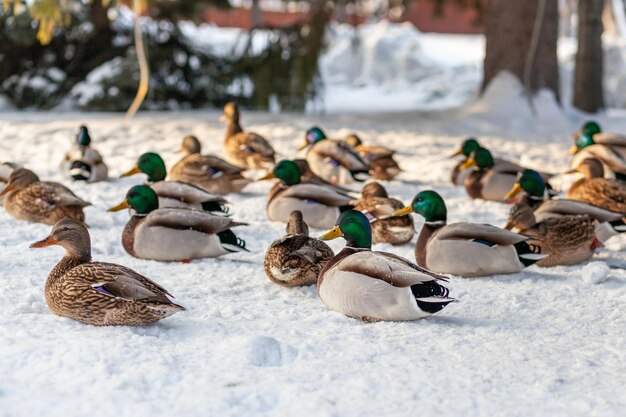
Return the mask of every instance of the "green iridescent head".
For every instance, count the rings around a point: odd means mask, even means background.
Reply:
[[[582,133],[586,133],[592,136],[598,133],[601,133],[601,129],[598,123],[594,121],[586,121],[581,129]]]
[[[371,228],[369,220],[362,212],[354,210],[350,210],[343,213],[338,217],[335,227],[321,236],[321,240],[329,240],[342,237],[346,240],[348,246],[356,248],[371,248],[372,242]]]
[[[165,180],[167,173],[165,163],[158,153],[148,152],[141,155],[138,159],[136,164],[132,169],[121,175],[123,177],[129,176],[140,173],[145,173],[148,177],[148,182],[156,182]]]
[[[576,146],[577,150],[580,150],[584,148],[592,145],[595,144],[592,134],[586,133],[581,133],[583,134],[579,135],[576,141]]]
[[[81,125],[77,134],[76,135],[75,140],[77,145],[81,146],[86,147],[90,145],[91,141],[90,135],[88,129],[85,125]]]
[[[292,161],[288,160],[282,160],[274,167],[273,172],[273,176],[282,180],[285,184],[291,186],[300,183],[301,175],[297,164]]]
[[[470,137],[463,141],[462,145],[461,146],[461,150],[462,154],[468,157],[470,156],[472,152],[480,148],[481,147],[475,137]]]
[[[154,190],[148,186],[144,185],[138,185],[133,187],[127,192],[126,199],[128,205],[134,209],[139,214],[147,214],[154,210],[158,209],[158,196]]]
[[[311,145],[325,139],[327,139],[327,137],[321,128],[315,126],[311,128],[306,132],[306,141]]]
[[[468,159],[472,161],[477,166],[482,169],[494,167],[494,162],[493,157],[489,150],[484,148],[480,147],[472,151]]]
[[[546,186],[545,182],[542,177],[537,171],[527,169],[521,172],[518,182],[522,190],[523,190],[530,196],[534,197],[543,198]]]
[[[447,209],[444,200],[437,192],[430,190],[426,190],[417,194],[412,201],[411,205],[402,210],[405,212],[413,212],[422,216],[423,216],[426,222],[430,222],[447,221]]]

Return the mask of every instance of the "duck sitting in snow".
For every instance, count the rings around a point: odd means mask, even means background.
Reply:
[[[573,183],[568,191],[568,198],[575,200],[582,201],[608,210],[626,215],[626,182],[614,179],[604,178],[604,170],[602,162],[596,158],[586,158],[569,173],[579,172],[585,177]]]
[[[306,155],[306,159],[312,171],[318,176],[325,180],[334,184],[348,184],[354,181],[363,181],[369,174],[371,167],[367,161],[351,146],[344,141],[334,140],[328,139],[323,131],[318,127],[313,127],[306,132],[305,142],[301,145],[300,150],[310,147]]]
[[[85,225],[77,220],[66,218],[56,223],[48,237],[32,244],[30,248],[39,248],[55,245],[61,246],[66,250],[66,254],[50,273],[45,283],[45,296],[49,309],[56,315],[73,319],[83,323],[98,326],[111,326],[116,325],[139,326],[153,323],[185,309],[174,302],[170,293],[159,285],[129,268],[116,264],[92,261],[90,236]]]
[[[224,143],[226,160],[232,164],[244,169],[271,169],[275,163],[275,151],[266,139],[256,133],[244,131],[241,126],[240,121],[240,113],[238,105],[232,101],[224,106],[224,113],[220,120],[228,122]]]
[[[196,185],[212,193],[225,194],[233,192],[239,192],[252,181],[243,177],[242,174],[243,169],[233,165],[214,155],[201,155],[201,142],[194,136],[186,136],[183,140],[181,151],[185,153],[185,156],[173,166],[170,172],[170,179],[174,181],[180,181]]]
[[[73,146],[66,154],[64,160],[61,165],[61,170],[63,174],[76,181],[85,181],[91,183],[108,180],[108,168],[99,152],[91,146],[91,138],[88,129],[85,125],[81,125],[75,138],[75,142]]]
[[[311,183],[302,183],[298,167],[293,161],[283,160],[278,163],[271,172],[261,179],[279,178],[280,182],[274,185],[269,193],[267,207],[267,215],[270,220],[287,223],[291,212],[297,210],[301,212],[305,221],[309,226],[317,228],[328,228],[332,226],[341,212],[352,208],[352,197],[339,191],[335,187]]]
[[[452,158],[462,154],[465,158],[459,162],[453,169],[451,176],[452,183],[456,185],[464,185],[465,180],[469,174],[473,172],[472,167],[467,162],[473,152],[482,147],[476,139],[477,138],[469,137],[463,141],[460,147],[449,156]],[[493,157],[493,172],[517,172],[521,171],[525,168],[513,162],[501,158]],[[547,181],[552,175],[552,174],[543,173],[541,174]]]
[[[288,234],[273,242],[266,252],[264,260],[264,269],[266,274],[271,281],[277,284],[288,287],[314,285],[317,281],[319,273],[324,266],[334,255],[332,249],[318,239],[310,237],[307,225],[300,211],[295,211],[291,213],[286,230]]]
[[[597,122],[591,121],[585,123],[580,131],[574,134],[575,144],[570,149],[568,153],[573,155],[571,166],[573,168],[580,166],[583,160],[591,158],[596,158],[603,162],[605,174],[610,175],[614,175],[617,179],[626,180],[626,136],[603,132]]]
[[[372,168],[370,172],[374,179],[383,180],[391,180],[397,176],[402,171],[397,163],[394,159],[394,155],[395,151],[381,145],[364,145],[361,140],[360,137],[353,133],[347,136],[346,143],[353,147],[370,165]]]
[[[389,198],[388,194],[384,187],[377,182],[374,181],[364,185],[360,199],[354,203],[354,209],[364,213],[371,223],[373,243],[388,243],[394,245],[401,245],[410,241],[414,234],[414,225],[412,217],[410,215],[391,217],[396,211],[405,206],[397,199]]]
[[[159,153],[148,152],[141,155],[133,168],[121,175],[121,177],[131,176],[136,174],[143,173],[147,175],[147,180],[148,184],[157,194],[159,198],[159,207],[163,208],[172,207],[183,207],[207,211],[217,215],[225,215],[228,213],[227,202],[223,196],[209,192],[202,188],[190,183],[182,181],[165,181],[167,172],[165,164]]]
[[[130,207],[134,213],[122,232],[122,242],[125,249],[129,254],[137,258],[164,261],[187,261],[198,258],[215,257],[234,252],[246,251],[245,242],[236,236],[230,229],[236,226],[246,225],[221,216],[216,216],[204,211],[182,208],[159,208],[157,195],[149,186],[139,185],[131,188],[128,192],[124,201],[108,210],[114,212]]]
[[[42,182],[36,174],[29,170],[23,168],[19,168],[12,171],[7,184],[0,194],[5,196],[3,204],[7,213],[17,219],[52,225],[64,218],[69,217],[83,222],[85,218],[83,209],[92,204],[81,199],[65,186],[54,182]]]
[[[484,276],[519,272],[523,269],[546,257],[541,241],[490,225],[463,222],[447,224],[447,209],[443,198],[435,191],[427,190],[417,194],[410,205],[398,211],[394,215],[406,215],[414,212],[424,217],[425,221],[415,246],[415,255],[417,264],[432,271],[466,277]]]
[[[582,216],[591,218],[595,223],[595,235],[598,242],[603,243],[610,238],[626,231],[626,226],[623,213],[614,212],[580,201],[568,199],[551,199],[542,177],[535,170],[524,170],[519,177],[514,187],[506,197],[513,198],[519,194],[523,194],[521,201],[512,207],[509,217],[509,222],[506,227],[508,229],[519,230],[510,215],[520,210],[515,206],[527,206],[531,208],[536,222],[540,223],[549,218],[568,216]]]
[[[449,290],[439,283],[447,279],[421,268],[407,260],[393,254],[371,250],[371,230],[369,221],[363,213],[352,210],[341,214],[333,228],[320,238],[326,240],[342,237],[347,241],[343,250],[329,261],[320,273],[318,281],[318,292],[321,300],[328,308],[354,318],[369,321],[390,321],[415,320],[427,317],[441,310],[455,299],[448,297]]]

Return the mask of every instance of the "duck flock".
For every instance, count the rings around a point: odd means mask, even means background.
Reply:
[[[603,132],[597,122],[587,122],[573,136],[571,170],[561,173],[538,172],[494,156],[474,138],[467,138],[450,157],[462,157],[451,173],[451,182],[465,188],[470,199],[490,200],[512,205],[506,227],[466,222],[448,223],[446,203],[436,189],[421,189],[408,204],[390,197],[381,182],[393,179],[404,170],[394,159],[394,150],[380,145],[365,145],[355,133],[343,139],[329,139],[320,127],[309,128],[300,149],[307,149],[305,159],[277,159],[269,140],[241,128],[239,106],[232,102],[225,106],[223,118],[227,125],[223,157],[202,154],[201,143],[194,135],[182,139],[182,158],[169,171],[159,153],[145,152],[121,176],[143,175],[146,183],[130,188],[120,203],[108,209],[113,212],[129,209],[130,216],[120,239],[126,252],[133,257],[168,262],[184,262],[249,250],[235,231],[247,225],[233,217],[225,195],[240,192],[253,181],[275,181],[267,197],[266,215],[269,221],[286,223],[286,234],[273,242],[265,251],[264,270],[270,281],[286,287],[316,285],[320,299],[330,309],[364,321],[414,320],[430,316],[455,301],[445,284],[449,275],[471,278],[518,272],[529,266],[573,265],[589,260],[608,239],[626,231],[626,137]],[[7,161],[0,166],[0,205],[14,219],[54,225],[50,234],[30,246],[35,249],[60,244],[67,253],[51,271],[45,285],[46,302],[52,313],[93,325],[148,325],[184,309],[165,288],[126,266],[92,260],[90,235],[85,222],[84,208],[91,205],[62,184],[40,180],[35,172]],[[88,127],[81,126],[59,169],[72,180],[93,183],[109,180],[108,166],[92,144]],[[408,260],[392,253],[372,251],[372,244],[407,245],[414,238],[413,212],[425,220],[415,245],[415,260]],[[551,182],[555,176],[577,173],[580,177],[561,199]],[[346,245],[337,255],[324,241],[343,237]],[[309,227],[329,230],[318,238],[309,235]],[[364,183],[360,192],[354,191],[359,181]]]

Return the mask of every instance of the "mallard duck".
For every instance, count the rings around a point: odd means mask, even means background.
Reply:
[[[365,185],[362,191],[361,198],[354,202],[354,209],[362,212],[370,219],[372,231],[373,243],[389,243],[395,245],[405,244],[411,240],[414,234],[414,225],[412,217],[409,215],[394,217],[389,217],[404,206],[400,201],[389,197],[385,187],[374,181]]]
[[[0,192],[2,191],[8,182],[11,174],[14,170],[20,167],[20,166],[14,163],[9,162],[0,163]],[[3,204],[4,196],[0,194],[0,206],[4,205]]]
[[[391,180],[397,176],[402,171],[397,163],[393,158],[395,151],[386,147],[379,145],[364,145],[361,140],[356,134],[352,133],[346,137],[346,143],[353,147],[369,164],[372,168],[369,173],[376,179],[383,180]]]
[[[311,169],[308,163],[305,159],[293,159],[292,161],[297,165],[300,173],[302,183],[309,183],[327,186],[330,186],[344,193],[350,193],[355,192],[348,188],[335,184],[329,182],[316,175]]]
[[[23,168],[18,168],[11,173],[7,184],[0,194],[5,196],[4,207],[7,213],[17,219],[53,225],[60,220],[67,217],[83,221],[85,217],[83,209],[92,204],[81,199],[65,186],[52,182],[41,182],[38,176],[31,171]]]
[[[602,132],[601,127],[595,122],[591,121],[585,123],[580,131],[574,134],[575,144],[570,149],[568,153],[574,155],[571,162],[571,167],[575,168],[581,164],[584,159],[593,158],[598,158],[604,165],[605,174],[610,177],[612,173],[619,180],[626,180],[626,136]]]
[[[300,174],[297,166],[293,161],[283,160],[278,163],[271,172],[266,175],[263,179],[279,178],[280,180],[270,191],[266,210],[268,218],[273,221],[287,222],[291,213],[295,210],[301,211],[305,221],[309,226],[317,228],[327,228],[331,227],[341,212],[351,208],[352,197],[330,186],[310,183],[301,183]]]
[[[91,261],[91,238],[86,227],[82,222],[67,218],[55,224],[50,235],[42,240],[31,244],[30,248],[39,248],[55,245],[61,246],[66,250],[66,254],[50,273],[45,283],[45,296],[49,309],[56,315],[73,319],[83,323],[98,326],[108,326],[119,325],[138,326],[151,324],[186,309],[172,301],[172,295],[161,286],[125,266],[109,263]]]
[[[511,210],[507,227],[512,225],[522,234],[541,241],[543,250],[549,254],[546,258],[537,261],[538,266],[547,267],[559,265],[574,265],[591,259],[594,252],[601,244],[596,238],[595,228],[597,224],[587,215],[566,215],[555,217],[550,217],[538,222],[531,207],[525,204],[515,204]]]
[[[369,174],[371,167],[364,158],[360,156],[354,148],[343,141],[327,139],[325,133],[318,127],[313,127],[307,131],[304,142],[299,149],[300,150],[310,147],[306,155],[306,159],[312,171],[321,178],[334,184],[348,184],[354,181],[363,181]]]
[[[173,166],[170,172],[170,180],[184,182],[194,184],[212,193],[225,194],[233,192],[239,192],[252,181],[242,176],[242,169],[229,163],[218,157],[211,155],[202,155],[200,141],[194,136],[186,136],[183,140],[181,151],[186,154],[182,159]]]
[[[451,179],[452,183],[456,185],[463,185],[466,178],[473,171],[471,167],[467,166],[467,161],[474,151],[482,147],[476,139],[476,138],[471,137],[464,140],[459,148],[449,156],[452,158],[462,154],[465,158],[455,165],[452,172]],[[516,172],[521,171],[525,168],[513,162],[501,158],[493,157],[493,171],[502,172]],[[554,174],[546,173],[541,173],[542,177],[546,180],[550,178]]]
[[[432,271],[466,277],[471,277],[520,272],[523,269],[546,257],[541,241],[489,225],[463,222],[459,223],[447,224],[447,209],[443,199],[436,191],[427,190],[417,194],[410,205],[398,211],[393,215],[405,215],[414,212],[424,217],[425,221],[416,244],[415,253],[417,264]]]
[[[149,186],[139,185],[131,188],[128,192],[123,202],[109,209],[112,213],[127,208],[132,208],[134,213],[122,232],[122,242],[125,249],[129,254],[137,258],[164,261],[187,261],[198,258],[215,257],[234,252],[246,251],[245,242],[236,236],[230,229],[245,224],[237,222],[225,217],[213,215],[204,211],[182,208],[159,208],[157,195]]]
[[[88,129],[85,125],[81,125],[75,138],[75,142],[73,146],[66,154],[61,166],[61,173],[76,181],[85,181],[90,183],[108,180],[108,168],[99,152],[91,146],[91,138]]]
[[[585,177],[573,183],[568,192],[568,197],[571,199],[585,202],[608,210],[626,215],[626,182],[613,179],[604,178],[604,169],[601,161],[596,158],[587,158],[571,171],[582,173]]]
[[[189,208],[208,211],[218,215],[224,215],[228,213],[227,202],[222,196],[209,192],[202,188],[186,182],[180,181],[166,181],[166,167],[164,162],[160,155],[152,152],[141,154],[133,168],[120,176],[124,177],[142,173],[146,174],[149,186],[156,192],[159,197],[159,207],[163,208],[174,207],[178,207]]]
[[[351,210],[341,214],[333,228],[321,236],[322,241],[342,237],[347,241],[344,249],[327,263],[320,273],[318,280],[318,292],[321,300],[329,309],[342,313],[350,317],[367,321],[384,321],[417,320],[434,314],[455,300],[449,297],[449,290],[441,284],[446,278],[421,268],[407,260],[393,254],[371,250],[371,230],[369,221],[362,212]]]
[[[319,273],[324,266],[334,255],[332,249],[318,239],[309,237],[309,231],[300,211],[292,211],[286,229],[287,235],[273,242],[265,253],[264,264],[264,269],[267,276],[274,283],[288,287],[314,285],[317,281]]]
[[[468,174],[464,177],[464,185],[469,196],[473,199],[480,199],[504,202],[508,192],[513,187],[516,182],[518,171],[517,169],[495,169],[492,154],[486,148],[478,148],[471,153],[469,158],[460,166],[461,170],[473,167],[475,168]]]
[[[220,120],[228,122],[224,143],[226,160],[232,164],[245,169],[270,169],[275,163],[275,151],[266,139],[256,133],[243,131],[240,122],[240,113],[237,103],[231,102],[224,105],[224,113]]]
[[[567,199],[552,199],[541,176],[537,172],[530,170],[525,170],[521,174],[512,190],[508,193],[507,198],[512,198],[523,192],[524,197],[517,205],[530,207],[533,211],[536,222],[540,223],[548,218],[570,216],[585,216],[595,220],[596,238],[599,242],[603,243],[611,237],[626,231],[623,214],[610,211],[584,202]],[[521,210],[514,206],[509,216],[509,221],[505,228],[519,231],[512,220],[511,213]]]

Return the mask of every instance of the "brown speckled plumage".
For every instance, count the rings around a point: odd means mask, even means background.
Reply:
[[[602,164],[598,159],[590,158],[583,161],[575,170],[582,173],[586,176],[572,185],[568,192],[568,198],[588,203],[617,213],[626,214],[626,183],[619,180],[604,178],[604,170]]]
[[[227,158],[231,163],[245,169],[269,168],[275,164],[275,152],[267,140],[258,134],[251,132],[244,132],[240,124],[240,114],[239,109],[236,103],[232,102],[225,105],[223,118],[227,121],[228,125],[226,132],[224,145]]]
[[[84,323],[98,326],[113,325],[125,325],[136,326],[150,324],[185,309],[170,300],[171,295],[162,287],[127,267],[115,264],[91,261],[91,253],[88,230],[81,222],[71,219],[64,219],[56,224],[49,237],[31,246],[40,247],[58,244],[64,247],[68,253],[54,268],[49,275],[45,285],[45,297],[50,310],[57,315],[70,318]]]
[[[521,234],[538,239],[542,242],[542,251],[550,255],[536,263],[540,266],[545,267],[560,265],[574,265],[591,259],[598,244],[595,238],[595,222],[588,216],[575,216],[569,215],[558,217],[552,217],[536,222],[532,208],[523,204],[517,204],[512,207],[509,218],[510,224],[519,229]]]
[[[372,239],[373,243],[389,243],[395,245],[405,244],[411,240],[414,234],[414,223],[411,215],[397,216],[384,219],[385,216],[390,216],[396,211],[405,207],[400,201],[389,197],[383,186],[376,182],[370,182],[364,186],[361,197],[355,204],[355,209],[364,212],[370,219],[372,230]]]
[[[63,218],[71,218],[81,221],[85,219],[83,208],[91,204],[76,196],[73,192],[61,184],[49,182],[40,182],[38,177],[30,171],[25,169],[17,169],[11,175],[5,190],[10,189],[6,194],[4,204],[6,210],[13,218],[47,224],[54,224]]]
[[[287,235],[273,242],[266,252],[264,260],[264,269],[266,274],[271,281],[282,286],[297,286],[312,285],[316,283],[320,271],[329,259],[333,257],[334,253],[325,243],[308,235],[308,228],[302,217],[302,213],[294,210],[291,214],[287,227]]]

